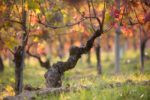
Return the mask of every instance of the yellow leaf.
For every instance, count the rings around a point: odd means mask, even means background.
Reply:
[[[9,94],[10,96],[14,96],[15,94],[14,90],[11,86],[7,85],[5,89],[6,89],[6,90]]]
[[[28,11],[28,3],[26,1],[25,6],[25,10]]]
[[[104,6],[103,2],[102,4],[101,2],[98,6],[98,10],[103,10]]]
[[[39,14],[40,12],[40,10],[39,9],[35,9],[36,14]]]
[[[39,40],[38,36],[37,38],[36,36],[33,41],[36,42],[40,41]]]

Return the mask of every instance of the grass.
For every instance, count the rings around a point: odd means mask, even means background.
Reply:
[[[117,74],[114,74],[114,62],[112,56],[109,56],[110,55],[114,55],[110,53],[108,56],[108,54],[103,52],[102,57],[103,75],[97,75],[96,67],[96,61],[95,56],[96,55],[92,54],[92,62],[89,66],[86,62],[86,56],[84,55],[75,68],[65,73],[63,79],[63,86],[66,87],[71,86],[69,87],[74,87],[78,88],[78,91],[71,91],[66,93],[54,94],[53,94],[38,96],[34,99],[39,100],[91,100],[150,100],[150,61],[148,60],[145,61],[145,71],[142,75],[140,72],[139,56],[139,52],[129,51],[124,54],[124,55],[121,60],[121,70],[120,68],[121,73]],[[35,59],[30,58],[29,60],[26,60],[26,64],[24,72],[24,85],[29,84],[35,87],[39,87],[44,88],[45,86],[45,80],[43,76],[46,71],[45,69],[41,68]],[[4,73],[0,73],[0,99],[2,99],[2,97],[10,95],[14,95],[14,92],[12,87],[14,87],[14,66],[9,66],[8,61],[4,61],[6,66]],[[80,87],[83,86],[90,87],[90,89],[84,89]],[[130,60],[130,63],[126,63],[127,60]],[[150,51],[147,51],[149,55],[150,55]]]

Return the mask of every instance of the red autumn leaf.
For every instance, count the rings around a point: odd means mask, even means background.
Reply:
[[[133,30],[130,28],[128,28],[124,26],[121,28],[122,33],[127,37],[132,37],[133,35]]]
[[[115,9],[114,12],[114,16],[115,18],[119,18],[120,12],[119,10]]]
[[[146,22],[150,21],[150,12],[147,14],[146,15],[144,19],[144,22]]]
[[[43,44],[39,44],[37,47],[37,53],[41,55],[44,54],[45,54],[45,46]]]

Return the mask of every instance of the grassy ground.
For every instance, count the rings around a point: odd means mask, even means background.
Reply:
[[[102,56],[103,75],[97,75],[96,67],[96,62],[94,54],[92,56],[92,64],[90,65],[89,66],[86,62],[86,56],[83,56],[81,60],[78,63],[75,69],[66,72],[63,78],[63,86],[66,87],[76,87],[78,91],[71,91],[66,93],[54,94],[53,94],[38,96],[34,99],[39,100],[91,100],[150,100],[150,60],[146,60],[145,63],[145,70],[144,74],[140,74],[139,69],[140,71],[139,56],[138,52],[133,51],[129,51],[124,54],[124,55],[121,60],[121,73],[119,74],[114,74],[114,65],[113,54],[111,53],[103,53]],[[45,81],[43,76],[46,71],[46,70],[40,67],[38,63],[33,59],[31,59],[26,61],[26,66],[24,72],[24,84],[30,84],[31,86],[45,88]],[[14,91],[12,87],[14,87],[14,69],[13,65],[9,66],[7,61],[5,61],[6,69],[4,73],[0,73],[0,98],[1,100],[4,96],[13,95],[14,95]],[[88,87],[88,89],[84,89],[81,87]],[[150,51],[149,54],[150,56]],[[126,63],[129,62],[131,63]]]

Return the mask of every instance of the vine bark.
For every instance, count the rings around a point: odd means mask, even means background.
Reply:
[[[73,46],[70,48],[70,54],[68,60],[64,62],[60,61],[52,65],[50,69],[49,67],[49,69],[45,74],[46,82],[46,86],[50,88],[51,87],[60,87],[62,85],[62,81],[61,78],[64,72],[75,67],[75,66],[82,55],[89,52],[93,45],[94,41],[97,37],[101,36],[101,35],[103,32],[102,28],[100,29],[99,29],[96,31],[94,33],[87,41],[86,45],[84,46],[79,47]]]

